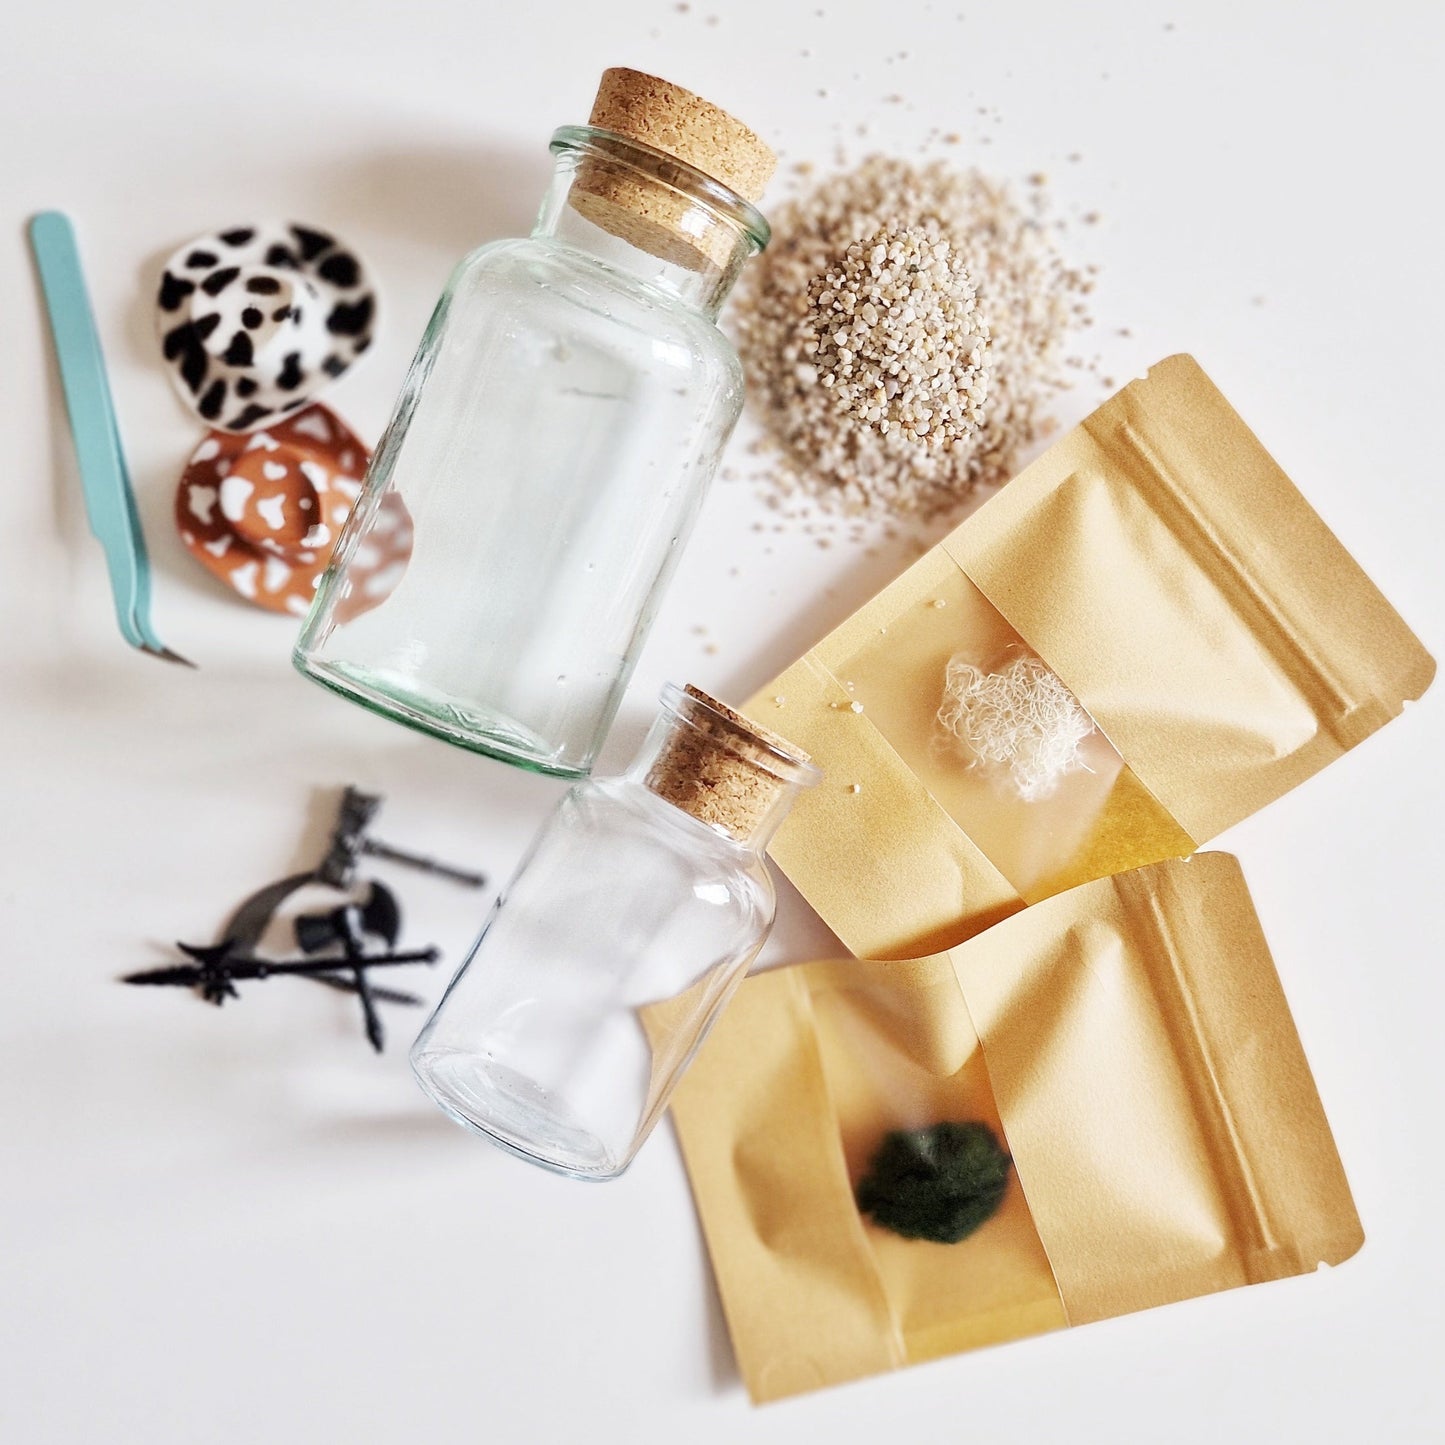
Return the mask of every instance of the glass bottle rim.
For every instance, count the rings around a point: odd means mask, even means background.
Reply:
[[[689,713],[704,713],[708,720],[710,739],[715,742],[735,736],[741,746],[728,749],[785,784],[801,788],[813,787],[823,778],[823,770],[810,761],[773,743],[766,731],[745,719],[740,723],[737,718],[719,710],[705,699],[672,682],[665,682],[660,692],[660,699],[666,714],[686,726],[697,727]]]
[[[746,235],[755,252],[763,251],[772,237],[768,221],[755,206],[705,172],[676,157],[648,144],[599,127],[566,124],[555,131],[548,146],[552,154],[580,153],[632,167],[645,173],[649,181],[701,202]]]

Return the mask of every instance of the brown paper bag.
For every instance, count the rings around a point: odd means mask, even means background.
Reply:
[[[865,957],[902,959],[954,944],[1028,904],[1079,883],[1166,858],[1184,856],[1340,756],[1422,694],[1435,670],[1430,657],[1190,357],[1173,356],[1121,391],[749,703],[747,711],[809,752],[828,777],[797,805],[772,846],[772,857],[850,949]],[[937,720],[946,663],[960,654],[986,670],[1014,652],[1034,652],[1067,684],[1097,726],[1077,770],[1047,799],[1025,803],[942,732]]]
[[[1095,881],[1032,907],[951,951],[911,961],[824,961],[746,979],[674,1097],[674,1117],[742,1374],[757,1402],[991,1343],[1343,1262],[1364,1239],[1326,1120],[1236,860],[1216,852]],[[946,1121],[983,1120],[1005,1141],[1013,1169],[1000,1211],[957,1245],[900,1238],[860,1215],[853,1192],[885,1133]]]

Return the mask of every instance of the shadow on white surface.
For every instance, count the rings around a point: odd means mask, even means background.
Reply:
[[[484,140],[475,145],[439,145],[395,147],[331,161],[308,177],[304,171],[302,184],[315,190],[318,215],[347,238],[390,237],[443,249],[457,260],[488,239],[528,235],[551,171],[550,159],[544,148],[519,149]],[[383,289],[388,278],[379,277]]]

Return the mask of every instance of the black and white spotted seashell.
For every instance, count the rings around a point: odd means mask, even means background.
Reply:
[[[157,327],[165,360],[183,400],[212,428],[243,433],[279,420],[311,403],[370,346],[376,328],[377,298],[367,269],[353,249],[319,228],[276,221],[231,227],[199,238],[178,250],[166,264],[157,299]]]

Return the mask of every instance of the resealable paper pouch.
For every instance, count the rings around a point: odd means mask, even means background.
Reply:
[[[672,1109],[741,1372],[753,1400],[760,1402],[960,1351],[1341,1263],[1364,1239],[1327,1122],[1236,859],[1212,852],[1092,882],[1039,904],[952,950],[911,961],[822,961],[747,978],[681,1084]],[[949,1121],[984,1121],[1001,1137],[1013,1166],[999,1212],[959,1244],[903,1239],[860,1215],[853,1194],[884,1134]]]
[[[866,957],[911,957],[959,942],[1024,906],[1087,880],[1190,852],[1345,753],[1425,691],[1434,662],[1191,358],[1174,356],[1123,389],[746,705],[749,713],[811,754],[827,781],[797,803],[770,850],[777,863],[849,948]],[[1034,653],[1064,681],[1095,723],[1078,768],[1049,797],[1025,803],[941,732],[937,718],[948,660],[962,655],[986,671],[1016,653]]]

